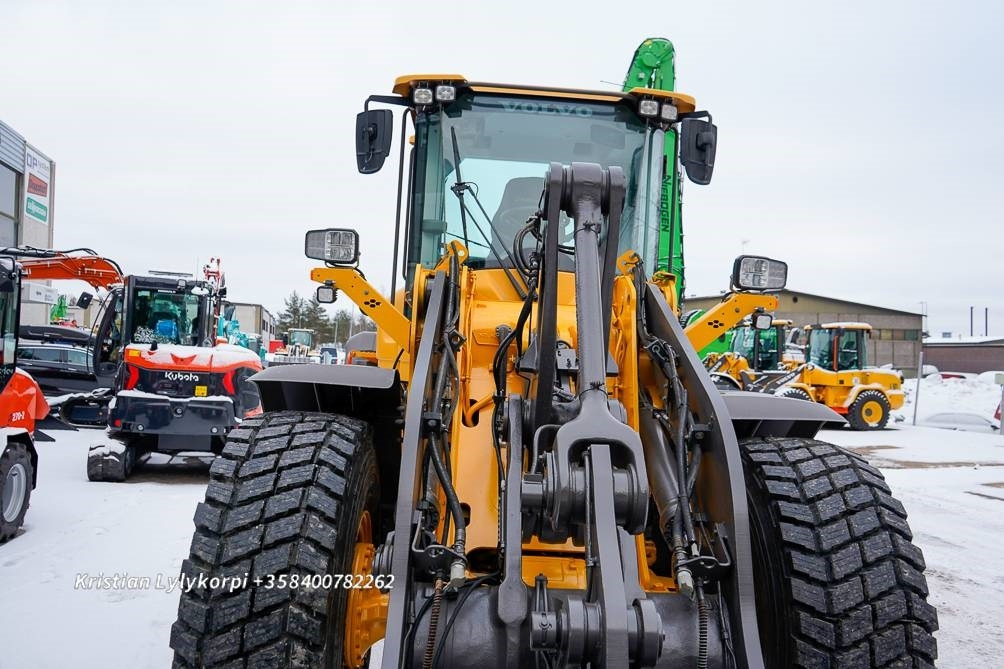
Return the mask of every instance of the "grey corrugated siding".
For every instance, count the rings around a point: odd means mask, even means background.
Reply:
[[[25,139],[4,123],[0,121],[0,161],[20,173],[24,173]]]

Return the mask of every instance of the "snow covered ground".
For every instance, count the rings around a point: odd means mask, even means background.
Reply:
[[[86,449],[101,433],[60,431],[50,433],[57,441],[40,443],[40,476],[22,534],[0,548],[0,669],[37,669],[73,667],[169,667],[172,655],[168,647],[169,630],[176,616],[178,593],[166,591],[166,580],[176,578],[189,549],[195,505],[203,498],[209,464],[198,461],[147,464],[127,483],[89,483],[85,475]],[[907,419],[881,432],[824,431],[819,438],[853,448],[880,466],[909,513],[911,526],[927,559],[931,602],[940,610],[939,665],[945,667],[997,666],[1004,655],[1004,554],[999,550],[1004,531],[1004,437],[909,426],[914,406],[910,402],[899,412]],[[991,416],[1000,396],[1000,387],[978,379],[923,381],[918,416],[949,410],[972,411]],[[150,580],[125,584],[133,587],[101,588],[87,577],[116,576]]]

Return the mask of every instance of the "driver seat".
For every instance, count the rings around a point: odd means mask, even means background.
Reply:
[[[544,177],[515,177],[507,182],[498,208],[492,219],[491,242],[492,246],[506,265],[510,264],[506,257],[506,252],[512,254],[512,246],[517,233],[525,224],[527,219],[537,211],[544,185]],[[497,268],[501,266],[499,260],[488,250],[485,262],[485,268]]]

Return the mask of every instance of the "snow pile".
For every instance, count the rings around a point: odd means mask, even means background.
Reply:
[[[902,386],[906,396],[904,406],[892,414],[911,422],[916,402],[918,420],[936,413],[947,412],[957,412],[976,413],[987,418],[992,417],[1001,399],[1001,386],[993,384],[995,372],[988,372],[978,375],[967,375],[963,378],[943,377],[937,374],[926,377],[920,381],[920,395],[917,399],[917,379],[907,379]]]

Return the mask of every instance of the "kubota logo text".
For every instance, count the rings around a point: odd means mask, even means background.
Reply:
[[[170,371],[165,374],[166,379],[172,381],[183,381],[187,382],[194,381],[199,381],[200,377],[196,374],[192,373],[176,372]]]

